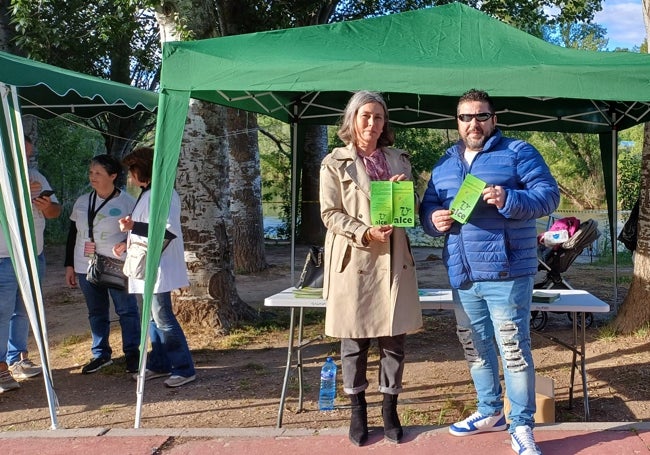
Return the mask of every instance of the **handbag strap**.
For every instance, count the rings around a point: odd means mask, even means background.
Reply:
[[[115,186],[112,192],[101,204],[95,211],[95,207],[97,198],[97,191],[92,191],[89,195],[88,212],[87,210],[89,237],[92,243],[94,242],[93,229],[94,220],[97,214],[104,207],[108,201],[114,197],[119,191]]]
[[[131,213],[135,210],[135,208],[139,202],[145,192],[151,190],[151,183],[145,187],[143,187],[141,192],[138,197]],[[177,236],[171,233],[169,234],[174,236],[171,238],[167,238],[167,235],[163,240],[163,244],[161,252],[161,255],[165,250],[171,241]],[[131,242],[131,234],[129,233],[127,240],[127,249],[133,243],[138,243],[143,246],[147,247],[147,245],[140,242]],[[166,233],[170,231],[166,231]]]

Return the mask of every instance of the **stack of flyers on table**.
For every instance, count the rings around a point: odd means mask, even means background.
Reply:
[[[551,303],[556,301],[560,298],[560,294],[556,292],[546,292],[535,290],[532,297],[532,301],[538,303]]]
[[[305,299],[313,298],[317,298],[319,299],[323,297],[322,293],[323,289],[321,288],[303,287],[301,288],[294,289],[293,293],[296,298],[307,298]]]

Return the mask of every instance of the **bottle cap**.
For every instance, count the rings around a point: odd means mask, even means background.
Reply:
[[[332,361],[332,357],[327,357],[326,360],[328,362]]]

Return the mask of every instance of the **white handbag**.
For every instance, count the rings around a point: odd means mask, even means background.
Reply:
[[[147,245],[140,242],[130,242],[127,249],[126,258],[123,269],[124,274],[130,278],[144,280],[145,274],[147,251]]]

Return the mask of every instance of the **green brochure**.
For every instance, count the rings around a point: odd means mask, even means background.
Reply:
[[[452,213],[451,218],[463,224],[467,222],[482,193],[487,183],[469,173],[465,178],[459,190],[451,204],[450,209]]]
[[[414,189],[412,181],[371,181],[371,222],[373,226],[384,225],[392,225],[398,227],[413,227],[415,224]]]

